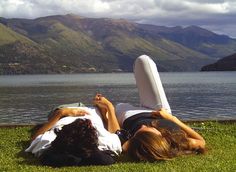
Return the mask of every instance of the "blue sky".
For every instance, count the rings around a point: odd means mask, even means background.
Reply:
[[[91,17],[98,18],[102,17],[113,18],[123,18],[134,22],[159,25],[164,26],[182,26],[197,25],[220,34],[224,34],[236,38],[236,0],[0,0],[0,16],[7,18],[36,18],[44,16],[70,13],[86,17]]]

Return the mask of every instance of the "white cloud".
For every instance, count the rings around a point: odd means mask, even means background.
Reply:
[[[210,13],[225,13],[229,12],[228,5],[229,7],[229,3],[228,2],[218,3],[208,3],[200,4],[196,2],[186,2],[186,4],[189,8],[189,10],[197,12]]]
[[[59,14],[72,13],[95,16],[103,14],[109,17],[125,17],[135,18],[141,16],[152,17],[155,15],[167,16],[170,14],[175,14],[179,15],[192,12],[195,13],[200,12],[205,14],[212,13],[226,13],[235,12],[235,2],[232,0],[166,0],[102,0],[39,0],[1,0],[0,5],[2,8],[0,12],[0,16],[11,17],[17,17],[15,16],[32,18],[39,17],[43,15],[50,15],[53,13]]]

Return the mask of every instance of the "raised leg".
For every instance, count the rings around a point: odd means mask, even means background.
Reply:
[[[161,108],[167,109],[166,110],[171,114],[171,110],[164,91],[157,68],[156,64],[154,62],[150,57],[146,55],[142,55],[137,58],[134,65],[134,73],[136,81],[136,84],[139,92],[140,102],[141,106],[152,109],[157,110]]]

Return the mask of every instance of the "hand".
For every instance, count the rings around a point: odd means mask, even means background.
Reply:
[[[102,109],[108,110],[110,106],[111,107],[112,106],[113,107],[112,103],[106,98],[100,94],[96,94],[96,95],[93,101],[94,105],[95,105]]]
[[[161,108],[161,109],[157,111],[153,111],[152,114],[154,116],[159,116],[163,118],[163,119],[172,120],[173,120],[174,116],[173,115],[168,113],[164,108]]]
[[[104,121],[107,122],[109,118],[108,113],[109,115],[108,110],[111,110],[111,108],[114,108],[111,102],[100,94],[97,94],[94,99],[93,102],[95,106],[97,106],[100,111],[101,114]]]
[[[58,110],[61,111],[61,115],[64,116],[75,116],[73,117],[79,116],[83,116],[90,113],[88,113],[88,112],[82,109],[78,108],[65,108]]]

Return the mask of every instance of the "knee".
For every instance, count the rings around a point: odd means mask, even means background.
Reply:
[[[143,55],[139,56],[136,60],[136,61],[141,62],[142,62],[152,59],[148,56],[146,55]]]
[[[144,72],[144,71],[153,73],[157,73],[158,72],[156,64],[149,56],[145,55],[142,55],[138,57],[135,62],[133,68],[134,72],[137,73],[134,71],[138,71],[136,70],[140,71]]]
[[[153,60],[148,56],[146,55],[142,55],[138,57],[135,61],[135,66],[139,65],[143,65],[142,66],[146,64],[147,64],[151,63],[149,62]]]

